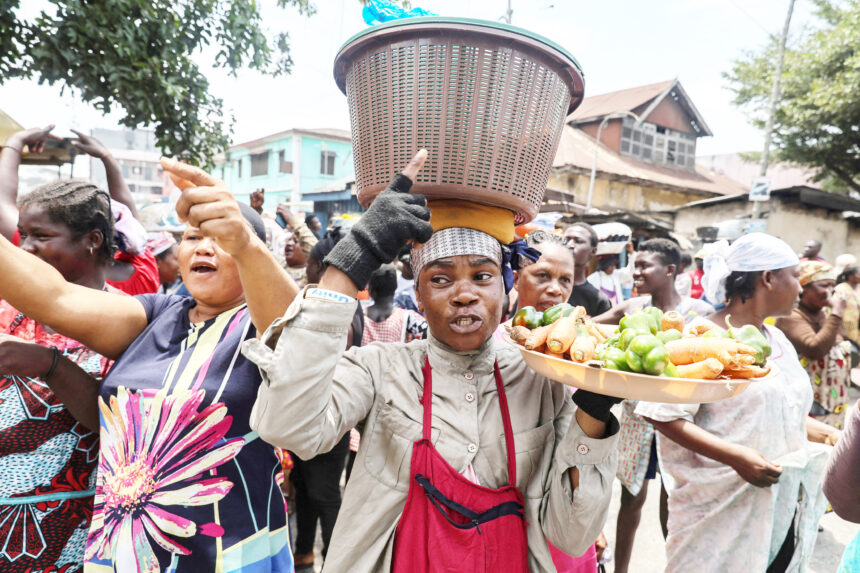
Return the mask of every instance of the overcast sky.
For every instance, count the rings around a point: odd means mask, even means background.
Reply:
[[[647,2],[628,0],[512,0],[514,24],[544,35],[565,47],[577,58],[585,73],[586,96],[678,78],[715,135],[698,141],[699,155],[761,149],[763,134],[749,125],[747,117],[730,103],[731,96],[721,75],[745,51],[758,49],[767,42],[768,34],[779,34],[789,0],[654,0]],[[261,0],[265,23],[271,32],[290,31],[295,68],[291,76],[274,79],[244,70],[235,78],[209,68],[204,57],[200,58],[214,93],[236,117],[234,143],[290,128],[349,127],[346,99],[335,85],[332,75],[333,58],[346,38],[366,27],[361,17],[361,6],[357,0],[316,0],[317,14],[307,19],[293,10],[276,8],[274,0]],[[38,86],[35,81],[11,81],[0,87],[0,108],[25,126],[57,123],[56,135],[70,135],[67,128],[116,127],[120,114],[105,117],[68,90],[61,97],[59,87]],[[507,6],[506,0],[413,0],[413,4],[442,15],[496,20],[502,18]],[[811,23],[812,0],[798,0],[791,29],[794,36]],[[34,3],[26,2],[28,12],[34,11]]]

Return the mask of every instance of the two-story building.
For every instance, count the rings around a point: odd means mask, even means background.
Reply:
[[[290,129],[230,147],[226,154],[217,158],[212,173],[225,181],[240,201],[248,202],[250,193],[258,189],[265,189],[265,210],[273,212],[278,203],[284,202],[307,211],[314,210],[313,204],[321,195],[336,199],[332,194],[331,189],[345,189],[347,182],[354,180],[354,171],[352,153],[352,141],[348,131],[337,129]]]
[[[567,120],[549,178],[547,200],[559,204],[583,207],[589,204],[589,192],[592,168],[596,161],[595,178],[589,206],[609,214],[644,214],[661,211],[706,198],[744,193],[747,187],[717,172],[697,165],[695,159],[698,138],[713,135],[710,129],[678,81],[673,80],[586,98]],[[552,210],[554,205],[548,204],[545,210]]]
[[[122,174],[137,204],[166,200],[166,196],[175,188],[161,168],[160,163],[161,151],[157,145],[154,131],[143,129],[136,130],[122,129],[107,129],[95,128],[89,133],[101,142],[108,150],[120,166]],[[102,160],[90,156],[90,180],[103,189],[107,189],[107,177]]]

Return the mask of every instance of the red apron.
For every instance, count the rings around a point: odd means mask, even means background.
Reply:
[[[429,360],[425,360],[423,398],[423,438],[413,444],[408,495],[395,535],[392,564],[393,573],[453,572],[458,571],[481,572],[528,572],[528,548],[523,496],[516,486],[516,462],[513,435],[504,387],[498,365],[493,365],[503,422],[507,454],[509,484],[498,489],[493,489],[474,484],[449,465],[431,444],[432,394],[432,378]]]

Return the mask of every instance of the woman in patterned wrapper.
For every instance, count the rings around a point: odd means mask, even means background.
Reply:
[[[0,571],[12,573],[39,570],[78,571],[82,567],[85,541],[92,514],[96,463],[98,455],[97,420],[87,419],[72,398],[69,389],[78,386],[97,389],[111,362],[82,343],[55,332],[14,307],[6,300],[0,300],[0,424],[0,516],[5,525],[0,532]],[[51,265],[65,280],[91,291],[115,290],[105,284],[105,272],[113,257],[111,204],[107,193],[82,181],[63,180],[38,187],[18,201],[20,249]],[[4,274],[15,281],[16,274],[7,269]]]
[[[32,318],[116,361],[103,384],[67,384],[66,406],[90,427],[100,428],[99,462],[91,524],[84,556],[86,571],[187,572],[210,571],[292,571],[284,500],[276,481],[282,468],[274,449],[249,429],[249,415],[261,380],[258,368],[239,353],[239,345],[282,314],[299,289],[265,247],[263,220],[248,206],[243,210],[223,183],[200,170],[164,158],[161,164],[183,191],[176,212],[189,223],[178,252],[181,273],[191,296],[161,295],[122,296],[70,283],[51,266],[0,239],[0,296]],[[61,378],[55,375],[47,380],[59,394]]]

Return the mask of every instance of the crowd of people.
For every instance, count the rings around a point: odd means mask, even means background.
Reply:
[[[16,133],[0,150],[0,348],[0,490],[0,571],[312,571],[319,523],[325,571],[534,571],[595,572],[608,555],[604,527],[615,527],[615,572],[636,571],[631,552],[640,519],[659,519],[666,542],[667,571],[802,571],[808,562],[827,502],[842,518],[860,522],[858,404],[849,400],[860,341],[860,266],[850,253],[831,264],[820,257],[821,243],[811,240],[798,255],[783,240],[759,232],[685,252],[671,239],[639,237],[622,254],[597,257],[598,235],[584,221],[516,237],[510,211],[455,201],[431,202],[408,192],[427,155],[419,152],[362,216],[324,228],[316,217],[281,206],[267,212],[263,189],[241,204],[220,179],[170,158],[161,164],[181,193],[175,209],[187,226],[181,236],[144,230],[118,164],[96,139],[78,132],[75,147],[103,161],[109,189],[80,180],[61,180],[18,194],[18,170],[25,148],[40,149],[51,127]],[[564,302],[583,307],[597,323],[616,324],[626,315],[647,307],[679,312],[687,323],[718,327],[752,325],[767,337],[778,373],[728,400],[698,405],[637,402],[570,388],[537,375],[503,339],[503,322],[519,308],[546,309]],[[661,479],[659,516],[642,516],[648,480]],[[606,523],[614,478],[621,483],[620,512]]]

